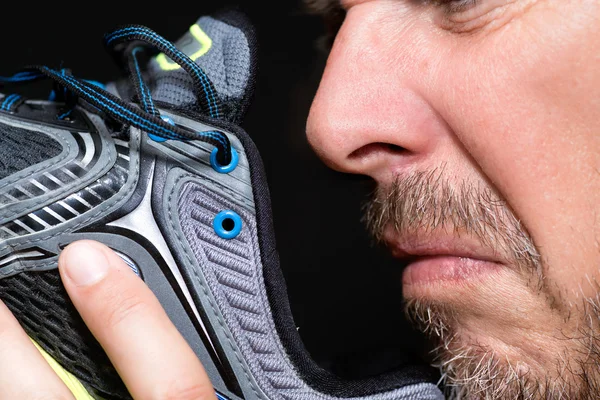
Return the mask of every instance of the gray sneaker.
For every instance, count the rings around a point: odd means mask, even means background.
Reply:
[[[201,360],[219,396],[225,399],[442,399],[430,370],[410,367],[381,376],[355,381],[342,380],[317,366],[303,346],[292,317],[275,246],[268,189],[260,156],[250,137],[238,125],[248,106],[253,88],[256,64],[255,41],[250,23],[236,11],[201,17],[175,45],[143,26],[127,26],[105,36],[106,44],[130,78],[105,85],[77,78],[68,71],[36,66],[0,80],[6,93],[14,84],[49,79],[56,83],[48,101],[26,99],[17,94],[0,95],[0,296],[30,335],[49,355],[81,381],[93,398],[126,399],[131,397],[103,350],[83,323],[61,284],[57,268],[58,253],[71,242],[82,239],[95,239],[113,248],[153,291],[171,318]]]

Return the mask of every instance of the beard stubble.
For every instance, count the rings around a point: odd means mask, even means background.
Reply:
[[[411,299],[406,302],[405,311],[410,320],[437,344],[433,353],[433,364],[441,369],[447,398],[463,399],[592,399],[600,396],[600,348],[600,335],[597,331],[600,318],[600,295],[593,299],[585,299],[577,315],[585,321],[581,326],[576,337],[565,337],[570,342],[571,351],[556,357],[555,370],[542,377],[519,368],[519,362],[511,362],[494,351],[459,335],[461,310],[445,304],[425,299]],[[550,311],[558,305],[569,307],[549,292],[540,255],[531,237],[504,200],[485,183],[475,184],[468,182],[451,185],[443,167],[425,172],[416,172],[399,177],[388,187],[378,187],[364,209],[364,221],[375,240],[382,241],[385,230],[391,228],[402,237],[441,230],[459,235],[465,234],[475,238],[484,246],[503,256],[514,270],[526,279],[529,288],[545,298]]]

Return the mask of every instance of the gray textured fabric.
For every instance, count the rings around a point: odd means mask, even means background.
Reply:
[[[0,180],[10,175],[36,164],[56,156],[60,153],[62,149],[61,145],[50,137],[39,132],[30,131],[25,129],[9,126],[4,124],[0,124]]]
[[[250,52],[249,45],[246,38],[242,32],[238,29],[209,17],[201,17],[198,22],[201,27],[213,39],[213,45],[211,50],[197,61],[200,66],[204,69],[211,79],[218,93],[224,96],[238,98],[243,96],[249,76]]]
[[[251,372],[253,378],[269,399],[308,400],[332,400],[335,398],[316,391],[299,377],[279,339],[270,310],[262,273],[260,254],[257,239],[256,221],[254,215],[199,182],[189,182],[184,185],[178,204],[178,211],[181,228],[194,255],[218,307],[233,338]],[[371,400],[428,399],[444,399],[434,384],[424,383],[401,388],[391,392],[378,394],[364,398]],[[229,209],[234,210],[241,216],[243,223],[242,231],[235,239],[225,240],[216,235],[212,227],[212,222],[216,213]]]
[[[211,17],[205,16],[196,21],[202,30],[212,39],[212,45],[210,50],[195,61],[206,73],[212,82],[221,100],[226,103],[238,101],[244,96],[250,73],[250,50],[247,38],[241,30]],[[154,59],[148,66],[155,83],[152,93],[154,99],[176,105],[196,102],[196,94],[193,89],[192,80],[184,70],[180,69],[169,71],[163,71]],[[189,31],[175,44],[179,49],[190,56],[199,49],[199,44]]]

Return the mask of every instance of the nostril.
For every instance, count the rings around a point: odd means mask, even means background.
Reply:
[[[397,155],[403,154],[404,155],[410,153],[410,151],[400,146],[388,143],[370,143],[370,144],[363,146],[349,154],[348,159],[359,159],[364,160],[382,155],[388,155],[392,154]]]

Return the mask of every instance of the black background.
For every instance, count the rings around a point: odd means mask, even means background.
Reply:
[[[318,49],[317,40],[324,33],[320,18],[308,15],[296,0],[275,0],[252,2],[237,1],[256,26],[259,46],[259,72],[254,101],[243,126],[253,138],[263,157],[271,191],[275,226],[282,267],[288,286],[292,310],[301,336],[308,350],[320,365],[344,377],[358,377],[385,371],[405,362],[422,349],[420,338],[405,321],[402,310],[401,266],[381,250],[373,246],[360,220],[361,206],[372,187],[368,180],[337,173],[326,168],[315,156],[307,143],[304,133],[306,118],[326,60],[326,54]],[[173,42],[200,16],[213,12],[236,1],[204,2],[167,1],[161,3],[161,8],[148,8],[138,1],[135,6],[111,8],[93,2],[93,10],[81,3],[71,6],[59,5],[49,10],[34,9],[32,2],[12,3],[12,14],[4,13],[0,27],[0,74],[8,76],[24,65],[43,64],[53,67],[68,67],[78,77],[106,82],[114,79],[121,74],[102,45],[102,36],[122,24],[144,24]]]

